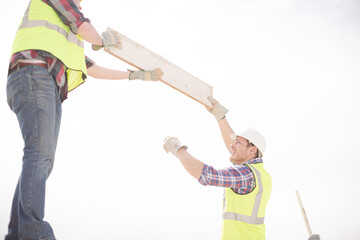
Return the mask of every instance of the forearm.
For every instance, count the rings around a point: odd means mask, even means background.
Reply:
[[[226,146],[230,153],[230,144],[232,144],[233,140],[231,139],[231,135],[235,133],[234,132],[230,126],[226,118],[227,117],[225,117],[218,121],[218,122],[222,137],[224,142]]]
[[[189,153],[188,153],[186,149],[182,148],[180,148],[177,153],[177,156],[185,169],[186,169],[188,173],[198,180],[200,177],[201,176],[204,165],[204,163],[194,157]]]
[[[94,78],[101,79],[117,80],[124,79],[129,79],[129,72],[122,71],[110,69],[96,65],[95,63],[92,67],[88,68],[88,75]]]
[[[81,24],[77,33],[80,37],[81,37],[86,41],[95,45],[97,45],[102,46],[103,44],[101,35],[99,34],[92,24],[88,22],[85,22]]]

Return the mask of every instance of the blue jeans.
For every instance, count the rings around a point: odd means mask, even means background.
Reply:
[[[55,81],[44,67],[33,65],[18,68],[8,76],[7,89],[7,98],[9,106],[16,115],[19,123],[24,142],[24,152],[21,172],[15,192],[12,205],[10,221],[7,234],[4,240],[12,240],[16,239],[27,240],[51,240],[55,239],[53,231],[49,223],[43,220],[44,216],[45,196],[46,181],[52,171],[60,124],[62,111],[60,98]]]

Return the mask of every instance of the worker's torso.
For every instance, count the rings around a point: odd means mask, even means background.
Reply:
[[[86,77],[87,73],[84,52],[84,47],[82,39],[71,31],[69,26],[65,25],[55,11],[48,5],[40,0],[31,0],[16,35],[12,50],[12,54],[22,51],[31,49],[36,50],[42,50],[50,53],[63,62],[67,69],[68,89],[70,91],[82,83]]]
[[[228,240],[243,239],[250,240],[254,239],[259,240],[265,239],[265,228],[264,221],[266,205],[270,197],[271,189],[271,177],[263,167],[263,163],[248,164],[254,173],[256,182],[256,186],[254,190],[248,194],[242,195],[236,193],[230,188],[225,189],[224,198],[223,223],[222,236],[222,240]]]

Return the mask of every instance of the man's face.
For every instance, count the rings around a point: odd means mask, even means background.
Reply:
[[[254,151],[256,147],[252,146],[249,145],[247,139],[246,139],[242,137],[238,136],[233,142],[230,146],[230,161],[234,163],[235,164],[240,164],[245,162],[254,158]]]

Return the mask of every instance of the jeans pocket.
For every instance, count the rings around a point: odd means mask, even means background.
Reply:
[[[54,81],[52,77],[49,72],[45,68],[37,66],[34,66],[34,69],[29,73],[28,84],[27,82],[30,91],[48,91],[54,88]]]
[[[12,111],[17,112],[20,106],[24,101],[24,90],[21,72],[16,72],[10,75],[9,74],[6,88],[7,92],[7,100],[8,104]]]

